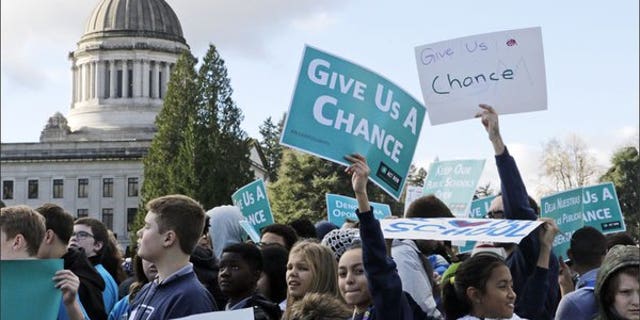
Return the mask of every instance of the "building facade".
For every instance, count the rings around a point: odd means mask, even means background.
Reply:
[[[142,160],[148,151],[155,129],[154,120],[162,106],[171,71],[181,53],[189,50],[176,14],[164,0],[101,0],[91,15],[75,51],[68,53],[71,64],[72,96],[68,118],[57,112],[48,121],[41,134],[39,143],[3,143],[0,154],[1,199],[7,205],[25,204],[36,208],[46,202],[59,204],[75,217],[91,217],[101,220],[116,234],[122,245],[129,244],[129,227],[137,212],[139,190],[144,178]],[[252,168],[257,178],[267,179],[263,156],[255,143],[251,153]]]

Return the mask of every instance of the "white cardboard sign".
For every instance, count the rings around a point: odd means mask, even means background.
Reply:
[[[424,45],[415,48],[416,60],[424,101],[432,125],[472,119],[479,110],[478,105],[482,103],[491,105],[502,114],[547,110],[546,80],[541,28],[535,27],[476,35]]]

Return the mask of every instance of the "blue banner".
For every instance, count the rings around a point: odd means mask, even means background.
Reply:
[[[401,195],[415,150],[425,115],[425,107],[399,87],[381,76],[358,65],[306,45],[296,86],[281,138],[281,144],[301,150],[340,164],[350,165],[343,157],[356,152],[365,156],[372,171],[370,179],[397,200]]]

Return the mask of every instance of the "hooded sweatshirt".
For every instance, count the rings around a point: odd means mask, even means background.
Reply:
[[[64,268],[69,270],[79,277],[80,283],[78,291],[81,303],[90,319],[97,320],[107,320],[107,315],[102,297],[102,292],[105,288],[105,283],[101,276],[89,261],[86,255],[82,249],[72,247],[61,257],[64,261]]]
[[[617,245],[609,250],[598,272],[595,288],[596,301],[598,305],[598,316],[594,319],[607,320],[620,319],[616,316],[612,305],[606,305],[604,302],[604,298],[606,294],[604,290],[606,283],[616,275],[618,271],[623,268],[631,266],[640,267],[640,247],[629,245]]]
[[[224,205],[213,208],[206,213],[210,218],[210,225],[209,232],[212,239],[212,243],[215,256],[218,260],[220,259],[224,248],[231,244],[244,242],[246,234],[238,222],[245,219],[238,207],[229,205]]]

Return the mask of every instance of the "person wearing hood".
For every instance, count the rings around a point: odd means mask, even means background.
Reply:
[[[238,222],[245,219],[238,207],[229,205],[222,205],[207,211],[206,215],[210,217],[210,226],[209,231],[211,238],[213,250],[215,254],[215,258],[219,260],[221,257],[223,249],[231,244],[245,242],[246,234]]]
[[[632,245],[617,245],[610,249],[601,265],[597,276],[595,288],[595,294],[598,305],[598,316],[594,319],[601,320],[623,320],[640,319],[640,292],[638,279],[640,271],[640,248]]]
[[[45,204],[35,210],[45,218],[45,223],[46,227],[45,236],[38,250],[37,255],[39,259],[63,259],[64,268],[69,270],[79,277],[79,287],[78,292],[80,305],[86,313],[89,318],[97,320],[107,319],[107,317],[102,296],[102,292],[105,288],[105,282],[98,272],[91,263],[83,250],[79,248],[71,247],[67,246],[73,232],[73,217],[61,207],[54,204]]]
[[[256,320],[278,320],[281,316],[281,311],[279,306],[256,292],[257,283],[261,276],[263,267],[262,255],[260,251],[254,244],[244,243],[236,243],[224,248],[220,263],[220,270],[218,274],[218,282],[222,291],[228,298],[225,310],[235,310],[245,308],[253,308],[254,312],[254,316]]]

